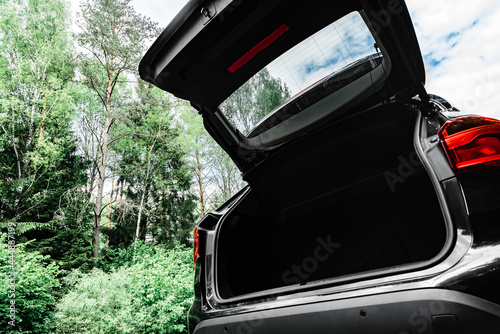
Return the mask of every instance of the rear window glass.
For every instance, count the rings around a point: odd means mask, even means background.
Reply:
[[[245,135],[249,135],[254,127],[260,123],[282,105],[307,91],[318,83],[328,79],[365,60],[373,59],[377,52],[374,46],[375,42],[367,26],[358,12],[352,12],[324,28],[295,46],[270,63],[245,83],[222,103],[219,108],[238,130]]]

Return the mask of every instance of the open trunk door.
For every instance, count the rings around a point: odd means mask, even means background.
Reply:
[[[203,117],[206,129],[231,157],[242,171],[246,172],[264,159],[275,149],[288,141],[333,121],[357,105],[369,107],[397,95],[410,97],[419,94],[422,101],[428,100],[424,89],[425,73],[422,58],[407,7],[403,0],[311,0],[306,2],[295,0],[215,0],[209,1],[193,0],[186,5],[154,43],[142,59],[139,68],[141,78],[178,97],[190,101]]]

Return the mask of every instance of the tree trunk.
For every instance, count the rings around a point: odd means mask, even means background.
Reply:
[[[47,107],[46,100],[45,100],[44,100],[42,108],[42,114],[41,112],[42,119],[39,136],[39,144],[43,138],[45,125],[45,121],[44,118]],[[44,94],[45,96],[44,98],[46,99],[47,97],[47,92],[49,88],[49,84],[47,82],[46,87],[46,93]]]
[[[114,171],[116,163],[116,159],[113,165],[113,170],[112,183],[110,199],[110,204],[109,217],[108,232],[111,228],[112,211],[113,207],[113,201],[114,185],[115,171]],[[106,248],[109,248],[109,235],[108,233]]]
[[[166,224],[167,219],[166,214],[166,209],[164,204],[166,197],[165,187],[163,187],[162,190],[163,197],[162,200],[162,218],[164,223]]]
[[[147,181],[146,181],[143,192],[141,196],[141,198],[138,215],[136,230],[134,245],[133,261],[135,264],[136,254],[137,243],[138,239],[140,230],[140,224],[143,208],[145,195],[147,190]],[[148,160],[148,165],[147,169],[146,180],[148,180],[150,167],[150,160]]]
[[[199,186],[200,202],[201,218],[203,218],[205,214],[204,196],[203,193],[203,185],[202,181],[201,168],[200,159],[198,150],[196,150],[195,155],[196,153],[197,167],[197,177]]]
[[[89,187],[88,193],[90,194],[89,199],[90,202],[92,198],[92,191],[93,193],[95,178],[96,166],[97,165],[93,164],[92,165],[90,176]]]
[[[150,153],[154,147],[154,143],[151,148],[150,152],[148,152],[148,163],[145,181],[143,192],[141,196],[141,199],[138,214],[137,225],[136,227],[135,244],[138,240],[140,229],[140,224],[143,208],[144,210],[144,199],[147,191],[148,185],[149,177],[151,162]]]
[[[21,165],[19,154],[17,148],[17,141],[15,137],[15,123],[13,120],[11,124],[12,130],[12,143],[13,147],[16,157],[16,163],[18,171],[18,180],[21,180],[22,176]]]
[[[231,171],[231,166],[230,162],[226,160],[227,177],[228,183],[228,199],[232,196],[231,177],[232,176]]]
[[[124,182],[123,180],[121,181],[120,190],[119,199],[119,203],[121,202],[122,198],[123,190]]]
[[[94,216],[93,235],[92,239],[93,253],[94,260],[97,261],[99,249],[100,224],[102,212],[102,204],[104,189],[105,180],[106,164],[107,157],[108,151],[108,146],[110,126],[111,121],[109,115],[105,122],[105,129],[103,139],[101,156],[99,168],[99,176],[97,180],[97,185],[96,202]]]
[[[93,234],[92,241],[94,262],[96,263],[99,255],[100,224],[102,212],[102,204],[105,180],[106,164],[108,153],[108,146],[111,127],[111,97],[113,86],[113,70],[108,71],[108,83],[106,99],[106,116],[104,128],[103,139],[101,149],[101,157],[99,167],[99,176],[97,180],[97,187],[96,202],[94,216]],[[111,58],[111,68],[113,63]]]
[[[139,241],[138,240],[140,229],[140,224],[143,208],[144,201],[146,190],[145,188],[141,196],[141,198],[138,215],[136,230],[135,238],[135,242]]]

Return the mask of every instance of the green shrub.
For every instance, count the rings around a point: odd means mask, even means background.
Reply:
[[[111,269],[111,273],[106,273],[100,269],[96,269],[86,275],[75,271],[66,278],[66,283],[72,286],[69,293],[62,298],[58,304],[55,316],[58,333],[186,333],[186,314],[193,297],[193,273],[194,269],[191,261],[192,251],[184,247],[178,246],[174,249],[168,250],[160,246],[156,246],[149,251],[141,251],[140,256],[136,256],[137,263],[116,269]],[[118,256],[119,260],[129,263],[128,259]]]
[[[138,241],[135,245],[133,244],[127,248],[112,247],[101,250],[101,257],[99,263],[99,268],[104,270],[105,272],[109,272],[114,269],[116,270],[124,266],[130,266],[142,261],[142,259],[155,254],[164,250],[164,248],[160,246],[155,246],[150,244],[146,244],[142,241]]]
[[[48,331],[47,326],[50,322],[52,311],[55,305],[56,295],[59,282],[56,277],[59,273],[58,267],[49,262],[48,256],[43,256],[36,252],[25,252],[25,245],[15,245],[15,266],[13,271],[11,267],[11,254],[8,247],[7,235],[3,233],[0,237],[0,299],[1,303],[0,314],[0,331],[7,333],[44,333]],[[10,323],[11,303],[15,309],[14,327]]]

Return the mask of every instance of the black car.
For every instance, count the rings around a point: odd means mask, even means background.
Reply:
[[[500,121],[479,116],[461,116],[445,99],[426,93],[424,64],[407,8],[402,0],[301,1],[291,0],[192,0],[185,6],[144,56],[139,68],[142,79],[191,102],[203,118],[207,130],[236,163],[249,185],[218,209],[202,218],[195,231],[195,300],[188,314],[189,333],[500,333]]]

